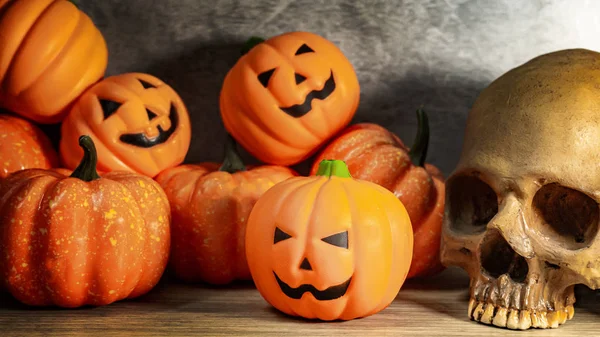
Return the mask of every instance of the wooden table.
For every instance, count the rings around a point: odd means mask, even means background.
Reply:
[[[465,273],[453,267],[434,278],[419,284],[412,282],[405,285],[391,306],[377,314],[366,318],[345,322],[312,322],[285,316],[269,306],[251,284],[239,284],[225,288],[183,284],[166,276],[151,293],[138,299],[119,302],[105,307],[74,309],[34,309],[23,306],[6,294],[0,295],[0,337],[23,336],[257,336],[378,336],[508,336],[600,336],[600,295],[586,288],[577,288],[578,300],[574,319],[557,329],[549,330],[532,329],[525,332],[517,332],[483,325],[467,320],[468,279]]]

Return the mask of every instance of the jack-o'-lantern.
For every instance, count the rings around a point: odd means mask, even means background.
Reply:
[[[441,231],[445,201],[445,188],[444,177],[438,168],[425,162],[429,143],[429,126],[427,114],[420,107],[417,111],[418,129],[414,144],[409,150],[400,138],[390,131],[379,125],[370,123],[359,123],[350,126],[336,136],[316,158],[311,171],[312,174],[316,173],[321,159],[337,159],[346,162],[353,177],[370,181],[384,187],[394,193],[407,209],[413,227],[414,239],[413,258],[408,278],[421,278],[430,277],[444,270],[440,260],[440,249]]]
[[[108,52],[104,37],[88,16],[67,0],[5,0],[0,2],[0,99],[0,105],[16,113],[39,123],[55,123],[63,120],[72,103],[87,89],[103,77],[107,66]]]
[[[182,100],[172,88],[155,77],[147,74],[135,73],[128,73],[107,78],[95,85],[80,98],[62,125],[62,136],[60,144],[60,156],[65,166],[73,170],[82,154],[78,144],[78,139],[81,135],[88,134],[92,137],[98,150],[98,169],[102,171],[127,170],[153,177],[165,169],[176,166],[183,161],[187,153],[191,138],[191,128],[188,112]]]
[[[220,101],[221,116],[228,132],[252,155],[264,162],[279,165],[293,165],[307,158],[336,133],[346,126],[352,119],[358,106],[360,90],[358,80],[351,63],[337,46],[323,37],[307,32],[291,32],[274,37],[264,41],[258,38],[250,39],[246,54],[241,57],[225,78],[221,92]]]
[[[407,276],[411,261],[413,245],[413,234],[409,216],[402,203],[388,190],[376,184],[352,178],[345,163],[338,160],[323,160],[316,176],[290,178],[274,186],[261,196],[250,213],[246,231],[246,254],[252,277],[259,292],[274,307],[290,315],[327,320],[347,320],[374,314],[386,308],[396,296]]]

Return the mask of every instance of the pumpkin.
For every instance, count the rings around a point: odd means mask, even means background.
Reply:
[[[311,319],[316,318],[323,320],[348,320],[374,314],[384,309],[393,301],[405,280],[411,262],[413,238],[410,220],[402,203],[389,191],[373,183],[352,178],[344,162],[336,160],[323,160],[316,176],[291,178],[272,187],[256,202],[248,220],[246,236],[246,252],[251,273],[257,288],[266,301],[284,313]]]
[[[95,169],[96,155],[93,142],[89,136],[82,136],[79,141],[84,150],[84,155],[80,165],[68,176],[61,174],[61,170],[30,169],[17,172],[0,181],[0,287],[7,289],[18,301],[33,306],[55,306],[71,308],[86,305],[105,305],[122,299],[138,297],[148,292],[157,284],[167,264],[170,245],[170,207],[164,192],[157,183],[148,177],[128,172],[112,172],[100,177]]]
[[[171,229],[172,241],[170,268],[179,279],[189,282],[205,282],[213,284],[226,284],[236,280],[252,280],[246,259],[244,238],[247,219],[252,208],[258,198],[273,185],[298,174],[286,167],[266,165],[245,167],[236,151],[235,141],[229,136],[225,148],[225,156],[222,164],[214,163],[189,164],[165,170],[155,178],[164,189],[171,204],[172,214],[172,225]]]
[[[38,127],[27,121],[21,118],[5,114],[0,114],[0,130],[2,130],[0,136],[0,178],[4,178],[10,173],[24,169],[33,168],[49,169],[57,166],[58,162],[57,155],[48,138]]]
[[[62,0],[0,0],[0,35],[2,39],[0,46],[0,102],[5,108],[34,121],[41,123],[53,123],[60,122],[66,114],[70,105],[89,87],[103,77],[107,66],[108,54],[106,43],[101,33],[86,14],[82,12],[70,1]]]
[[[278,165],[293,165],[307,158],[336,133],[345,127],[352,119],[358,106],[360,93],[358,79],[350,62],[333,43],[320,36],[306,32],[291,32],[274,37],[264,41],[258,37],[250,39],[243,55],[226,75],[220,94],[220,110],[225,127],[246,150],[263,162]]]
[[[428,115],[420,108],[417,112],[419,127],[414,146],[409,150],[397,136],[379,125],[368,123],[362,123],[350,126],[328,145],[317,157],[310,174],[315,174],[318,169],[318,163],[323,159],[338,159],[346,162],[352,175],[356,178],[370,181],[384,187],[394,193],[407,209],[413,227],[414,237],[414,254],[408,278],[425,277],[431,276],[443,270],[439,254],[445,199],[445,185],[443,176],[435,166],[425,163],[429,139]]]
[[[89,134],[93,139],[98,150],[98,169],[108,172],[118,170],[130,171],[154,177],[166,168],[173,167],[183,162],[189,148],[191,137],[191,128],[188,112],[182,100],[172,88],[152,75],[137,73],[127,73],[106,78],[87,91],[77,102],[61,126],[62,134],[60,145],[60,154],[62,161],[67,168],[73,169],[81,155],[81,149],[76,145],[80,135]]]

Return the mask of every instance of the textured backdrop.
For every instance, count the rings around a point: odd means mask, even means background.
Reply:
[[[294,1],[252,0],[246,1],[216,0],[79,0],[80,8],[88,13],[104,34],[109,48],[109,75],[131,71],[148,72],[164,80],[178,91],[189,109],[193,124],[193,141],[186,161],[221,160],[224,132],[218,109],[218,97],[223,78],[238,57],[241,44],[251,35],[268,37],[289,31],[304,30],[320,34],[338,45],[354,65],[361,87],[361,103],[354,122],[373,121],[395,131],[410,147],[416,132],[415,109],[423,103],[430,117],[431,139],[428,161],[441,168],[448,175],[456,164],[460,153],[465,119],[471,105],[481,90],[499,75],[537,55],[559,49],[579,47],[600,50],[600,1],[521,0],[371,1]],[[300,165],[300,171],[306,173],[306,165]]]

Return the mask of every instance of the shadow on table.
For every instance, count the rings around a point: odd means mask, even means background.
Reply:
[[[206,311],[202,307],[198,307],[198,303],[211,303],[211,298],[217,298],[220,296],[219,292],[214,290],[222,289],[232,296],[238,291],[247,293],[248,289],[256,291],[253,283],[249,281],[241,281],[225,286],[217,286],[200,283],[188,283],[178,280],[167,271],[158,284],[149,292],[137,298],[118,301],[106,306],[85,306],[78,308],[71,309],[52,306],[44,307],[34,307],[26,305],[20,302],[7,292],[0,292],[0,313],[3,311],[28,311],[32,312],[41,311],[69,311],[73,312],[84,311],[109,311],[116,308],[134,308],[139,311],[152,311],[156,310],[171,311],[187,311],[187,308],[193,311]],[[203,300],[199,302],[199,297]]]
[[[577,310],[582,309],[588,312],[593,314],[600,315],[600,290],[593,290],[586,286],[582,285],[575,286],[575,291],[576,301],[574,305],[576,310],[576,316],[577,314]]]
[[[469,297],[469,277],[463,270],[456,267],[450,267],[438,275],[425,279],[412,279],[407,281],[403,286],[395,300],[396,301],[408,301],[416,304],[433,311],[453,317],[457,319],[465,320]]]

